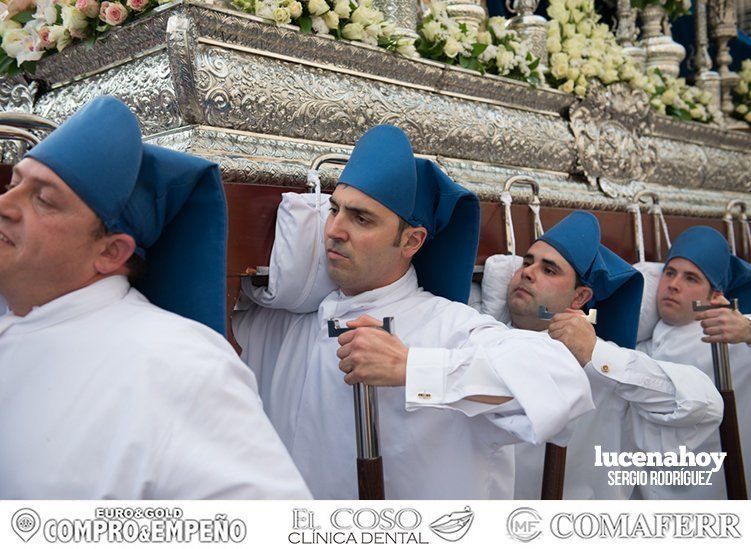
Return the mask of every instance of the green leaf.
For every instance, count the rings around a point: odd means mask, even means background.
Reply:
[[[27,62],[24,62],[21,67],[23,70],[32,75],[34,75],[36,71],[37,66],[37,62],[35,61],[31,61]]]
[[[470,68],[472,59],[464,56],[460,56],[458,57],[460,66],[464,68]]]
[[[528,83],[536,87],[540,85],[541,83],[539,78],[536,73],[532,73],[527,79]]]
[[[297,24],[299,25],[300,29],[303,34],[310,34],[312,31],[312,21],[311,17],[307,16],[302,16],[296,20]]]
[[[487,44],[478,43],[474,43],[472,49],[472,57],[476,57],[483,53],[487,48]]]
[[[529,68],[532,72],[533,71],[538,67],[540,62],[540,58],[534,58],[536,59],[529,64]]]
[[[33,15],[36,10],[27,10],[17,14],[10,19],[22,25],[24,25],[33,19]]]

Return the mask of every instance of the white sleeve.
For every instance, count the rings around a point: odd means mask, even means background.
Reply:
[[[273,372],[266,370],[270,368],[276,363],[276,359],[288,330],[294,321],[304,316],[281,309],[269,309],[244,300],[241,296],[239,303],[232,315],[232,330],[234,338],[242,350],[241,358],[251,369],[255,375],[260,388],[260,394],[267,395]]]
[[[645,451],[667,451],[676,449],[682,444],[694,449],[717,429],[722,418],[723,406],[721,398],[710,379],[695,367],[656,360],[639,351],[621,348],[614,344],[598,339],[591,361],[587,366],[589,373],[614,386],[615,393],[629,403],[628,421],[638,447]]]
[[[406,409],[410,411],[425,407],[451,408],[472,416],[483,414],[498,427],[510,433],[517,440],[538,443],[548,440],[563,430],[568,423],[594,407],[588,381],[581,367],[563,344],[553,340],[546,334],[511,329],[494,322],[473,328],[464,345],[457,349],[435,348],[410,348],[407,362]],[[511,397],[510,401],[500,405],[483,404],[465,399],[476,395]]]
[[[264,412],[253,377],[225,341],[215,341],[220,337],[202,332],[185,334],[180,351],[164,354],[155,361],[148,389],[153,393],[147,404],[153,417],[163,419],[154,423],[156,444],[154,464],[153,492],[146,495],[160,499],[309,499],[310,494],[299,472]]]

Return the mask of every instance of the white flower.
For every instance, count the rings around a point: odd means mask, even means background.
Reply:
[[[349,23],[342,28],[342,34],[346,39],[353,40],[362,40],[364,35],[364,28],[362,24],[358,23]]]
[[[567,80],[560,88],[563,92],[567,93],[571,93],[574,91],[575,87],[575,83],[571,80]]]
[[[383,15],[379,11],[360,5],[351,15],[351,21],[354,23],[359,23],[364,26],[372,24],[383,22]]]
[[[0,21],[0,37],[4,36],[7,31],[15,29],[21,29],[22,25],[11,19]]]
[[[498,40],[502,40],[506,34],[506,26],[507,22],[505,18],[501,17],[491,17],[488,21],[488,26],[492,31]]]
[[[69,6],[63,6],[61,9],[62,21],[62,25],[69,33],[73,38],[84,38],[88,27],[89,21],[85,14],[76,8]]]
[[[368,44],[375,46],[378,44],[378,39],[381,33],[381,26],[377,23],[376,23],[365,26],[363,29],[363,36],[362,41]]]
[[[329,11],[329,7],[326,0],[309,0],[308,5],[308,11],[314,16],[319,16]]]
[[[476,38],[476,42],[482,44],[486,44],[488,45],[492,43],[492,37],[489,31],[482,31],[477,33]]]
[[[555,37],[548,37],[546,43],[547,51],[551,54],[560,52],[562,49],[561,43],[559,38]]]
[[[690,114],[692,118],[700,120],[705,120],[707,117],[707,111],[702,105],[698,105],[691,109],[690,110]]]
[[[446,41],[443,49],[446,56],[453,59],[457,56],[462,49],[462,44],[451,36]]]
[[[501,70],[507,70],[513,67],[514,61],[514,53],[505,49],[499,48],[496,57],[496,63],[500,71]]]
[[[349,0],[336,0],[334,6],[334,10],[341,19],[349,18],[351,14],[351,10]]]
[[[402,37],[397,40],[396,44],[397,52],[403,56],[412,58],[419,57],[419,55],[414,45],[414,40],[408,37]]]
[[[667,89],[662,95],[662,102],[666,105],[672,105],[676,102],[677,96],[673,89]]]
[[[569,21],[570,15],[563,2],[551,2],[548,10],[548,14],[553,20],[565,23]]]
[[[57,19],[57,12],[55,4],[53,0],[36,0],[36,11],[33,15],[33,18],[42,24],[53,25]]]
[[[430,42],[438,41],[437,40],[438,35],[442,28],[441,24],[434,20],[432,20],[422,25],[422,33],[426,40]]]
[[[329,30],[328,26],[321,16],[311,16],[312,27],[312,31],[316,34],[329,34]]]
[[[21,64],[27,61],[38,61],[44,55],[44,51],[35,49],[35,43],[36,39],[35,34],[24,29],[10,29],[5,32],[3,38],[2,47],[9,57],[16,59],[17,66],[21,67]]]
[[[339,17],[334,11],[330,10],[325,13],[322,17],[329,29],[334,29],[338,28],[339,24]]]
[[[293,1],[287,6],[289,10],[292,19],[299,19],[302,15],[302,4],[298,1]]]
[[[273,19],[275,23],[280,24],[289,24],[291,21],[291,14],[289,9],[284,7],[277,7],[273,12]]]

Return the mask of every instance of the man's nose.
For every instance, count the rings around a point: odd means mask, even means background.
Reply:
[[[536,275],[535,270],[534,264],[530,264],[521,268],[521,275],[522,279],[533,281]]]
[[[0,218],[15,221],[20,218],[20,209],[18,205],[18,196],[19,192],[11,188],[0,195]]]
[[[338,240],[347,240],[348,235],[342,215],[337,215],[329,214],[329,218],[326,227],[325,236],[327,239]]]

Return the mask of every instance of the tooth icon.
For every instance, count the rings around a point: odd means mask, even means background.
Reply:
[[[39,516],[34,510],[27,508],[23,508],[16,511],[12,518],[12,530],[25,542],[27,542],[36,534],[40,527],[40,520]]]
[[[460,540],[468,531],[474,519],[474,513],[469,506],[465,506],[464,511],[455,512],[441,516],[428,526],[438,536],[444,540],[452,542]]]

